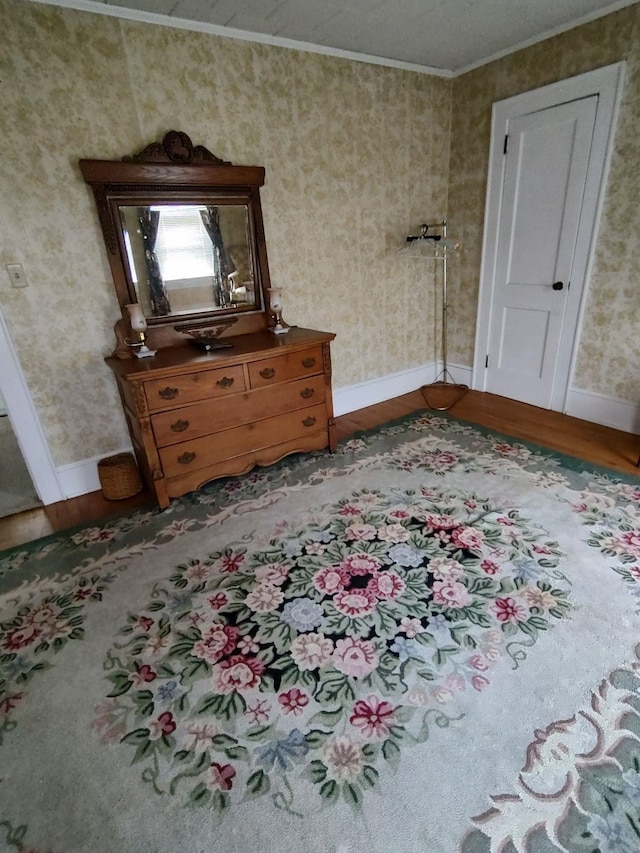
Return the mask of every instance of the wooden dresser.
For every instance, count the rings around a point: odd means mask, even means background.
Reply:
[[[287,335],[275,335],[268,331],[226,338],[232,348],[203,353],[190,346],[171,347],[159,350],[155,357],[143,359],[109,357],[106,362],[115,373],[139,467],[148,485],[155,491],[160,508],[166,508],[170,501],[220,476],[242,474],[257,465],[269,465],[290,453],[337,447],[332,405],[330,344],[334,334],[292,327]]]

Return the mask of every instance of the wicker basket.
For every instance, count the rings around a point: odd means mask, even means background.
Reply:
[[[143,485],[133,454],[129,453],[121,453],[100,460],[97,465],[100,484],[104,498],[108,500],[119,500],[131,497],[140,492]]]

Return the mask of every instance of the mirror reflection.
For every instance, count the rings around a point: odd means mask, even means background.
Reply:
[[[119,211],[131,280],[146,317],[151,318],[244,308],[248,310],[258,308],[250,236],[249,211],[247,205],[160,204],[145,206],[120,206]]]

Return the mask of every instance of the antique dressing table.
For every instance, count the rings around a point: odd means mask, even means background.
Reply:
[[[279,313],[269,309],[276,304],[270,282],[259,193],[264,181],[264,168],[236,166],[221,160],[181,132],[171,131],[161,141],[122,161],[80,160],[81,173],[93,190],[122,316],[115,326],[117,346],[105,363],[114,371],[140,471],[161,506],[217,477],[245,473],[256,465],[270,465],[290,453],[337,447],[331,386],[330,333],[286,326],[282,334]],[[143,345],[156,354],[141,357]]]

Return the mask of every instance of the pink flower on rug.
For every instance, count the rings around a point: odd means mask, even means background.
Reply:
[[[140,616],[138,620],[138,626],[146,632],[148,632],[151,628],[153,626],[154,620],[148,617],[144,617]]]
[[[194,580],[199,582],[206,580],[209,576],[210,569],[207,565],[200,562],[198,562],[189,566],[184,573],[185,577],[190,580]]]
[[[342,673],[355,678],[363,678],[370,674],[377,666],[379,662],[379,656],[371,641],[348,637],[336,641],[335,647],[332,657],[334,666]]]
[[[214,625],[208,629],[201,639],[194,644],[191,654],[210,664],[215,664],[223,657],[231,653],[236,646],[239,635],[239,631],[236,627],[225,625]]]
[[[624,532],[620,538],[620,542],[624,550],[629,554],[637,558],[640,558],[640,532],[634,531],[627,531],[629,532]]]
[[[379,569],[381,564],[379,558],[369,554],[363,553],[357,553],[347,556],[340,564],[340,568],[347,572],[351,576],[363,576],[369,574],[375,574]]]
[[[453,698],[453,694],[451,690],[442,686],[440,686],[433,689],[432,694],[435,700],[440,704],[445,704]]]
[[[220,592],[208,598],[208,602],[212,609],[217,610],[221,609],[228,603],[228,599],[225,593]]]
[[[157,740],[163,736],[172,734],[177,728],[172,712],[167,711],[159,715],[157,720],[151,721],[149,724],[149,736],[150,740]]]
[[[324,666],[330,661],[334,646],[333,641],[319,633],[310,632],[299,634],[291,644],[290,651],[292,658],[300,670],[311,670]]]
[[[193,739],[187,743],[187,748],[198,754],[203,752],[212,746],[213,738],[218,734],[218,730],[214,725],[208,724],[203,724],[199,725],[193,724],[188,727],[187,732]]]
[[[343,589],[348,579],[343,571],[338,568],[330,566],[322,569],[313,576],[313,584],[318,591],[332,595],[336,592]]]
[[[228,764],[223,765],[213,762],[210,766],[209,775],[209,779],[207,783],[208,787],[212,789],[218,789],[224,792],[231,790],[236,772],[232,765]]]
[[[79,601],[85,600],[91,596],[93,592],[93,589],[89,587],[85,587],[77,590],[73,596],[74,600]]]
[[[55,622],[59,613],[59,609],[50,604],[43,604],[36,608],[30,613],[26,615],[24,620],[25,624],[31,625],[40,626]]]
[[[389,514],[390,518],[397,520],[404,520],[410,518],[410,514],[407,510],[401,509],[396,509]]]
[[[455,609],[464,607],[471,603],[472,599],[466,587],[457,581],[435,581],[433,585],[433,601],[446,607]]]
[[[264,670],[264,665],[260,660],[240,655],[236,655],[215,665],[212,671],[212,675],[215,691],[224,694],[228,694],[234,691],[243,692],[258,686],[262,674]]]
[[[253,611],[263,613],[270,612],[278,608],[284,599],[284,593],[280,588],[273,585],[264,583],[256,585],[247,596],[245,600],[246,605]]]
[[[364,700],[360,700],[355,703],[350,721],[353,726],[360,728],[365,737],[386,737],[389,731],[389,726],[393,721],[394,708],[389,702],[379,699],[374,695],[370,695]]]
[[[460,527],[452,531],[452,542],[458,547],[463,549],[479,551],[484,543],[484,533],[471,527]]]
[[[147,663],[140,666],[136,663],[136,672],[131,674],[131,680],[135,686],[139,686],[145,683],[151,683],[156,679],[157,675]]]
[[[259,724],[264,723],[268,721],[271,708],[267,700],[257,700],[246,708],[245,714],[252,723]]]
[[[24,625],[7,633],[2,644],[4,648],[11,652],[21,649],[33,644],[42,634],[41,630],[31,625]]]
[[[376,537],[377,529],[373,525],[367,524],[354,524],[346,528],[344,534],[346,539],[358,541],[371,541]]]
[[[458,527],[459,523],[455,518],[449,515],[441,515],[429,514],[426,518],[426,524],[433,530],[450,530]]]
[[[391,543],[399,543],[408,541],[410,537],[409,531],[400,523],[396,523],[381,527],[378,532],[378,538],[383,541]]]
[[[390,571],[386,571],[378,574],[370,580],[367,589],[378,599],[392,600],[398,597],[405,589],[405,582],[394,572]]]
[[[351,590],[341,590],[334,598],[334,604],[337,610],[344,615],[352,618],[356,618],[368,615],[374,611],[376,604],[376,599],[372,593],[367,589],[355,589]]]
[[[516,622],[525,620],[528,616],[527,609],[523,606],[519,604],[511,597],[497,598],[493,605],[498,620],[503,623],[510,622]]]
[[[0,714],[7,715],[16,707],[18,703],[23,697],[23,692],[16,693],[5,695],[0,701]]]
[[[364,766],[364,757],[361,748],[347,737],[339,736],[327,741],[323,749],[323,756],[333,777],[339,781],[353,779],[359,775]]]
[[[258,653],[260,649],[259,645],[251,635],[246,635],[238,641],[238,649],[241,653],[246,655]]]
[[[490,560],[486,559],[481,562],[480,567],[486,574],[491,575],[496,575],[499,571],[499,566],[494,562]]]
[[[410,617],[403,616],[398,627],[398,632],[404,633],[409,638],[414,638],[418,633],[422,633],[424,629],[419,619]]]
[[[245,558],[243,554],[236,554],[234,555],[224,555],[218,560],[217,567],[221,572],[229,573],[233,573],[239,570],[243,563]]]
[[[284,714],[292,714],[295,716],[301,715],[305,706],[309,704],[309,697],[302,691],[297,688],[291,688],[288,692],[278,695],[278,702],[282,705]]]
[[[350,517],[351,516],[360,516],[362,511],[357,507],[353,505],[349,504],[341,508],[338,512],[339,515]]]
[[[489,668],[489,664],[487,660],[480,654],[476,654],[471,657],[468,662],[470,666],[479,671],[485,671]]]
[[[289,567],[281,563],[275,563],[261,566],[255,569],[255,577],[259,582],[278,586],[282,585],[287,578],[289,573]]]
[[[464,575],[464,568],[460,563],[452,559],[444,557],[436,557],[429,562],[428,567],[428,571],[433,573],[434,577],[441,581],[456,581]]]
[[[479,675],[474,675],[471,680],[471,683],[474,689],[479,692],[483,690],[488,686],[490,682],[485,676]]]
[[[542,590],[536,586],[534,587],[528,587],[521,591],[521,596],[530,608],[535,607],[544,610],[548,610],[557,605],[557,600],[553,594],[547,590]]]

